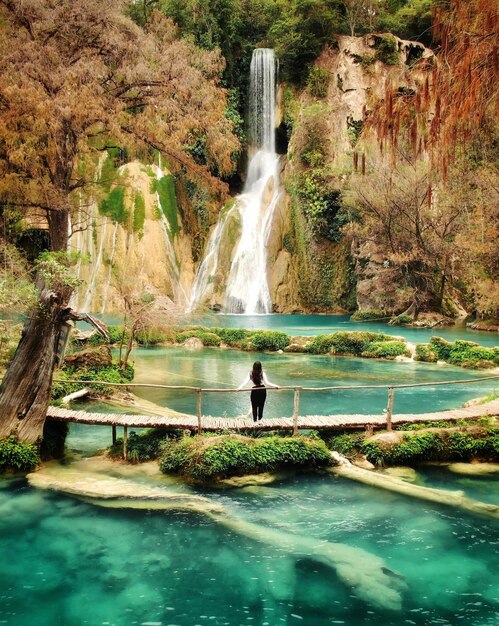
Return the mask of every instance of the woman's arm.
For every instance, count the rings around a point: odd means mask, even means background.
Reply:
[[[262,378],[263,382],[266,387],[277,388],[278,388],[278,386],[270,382],[266,376],[265,372],[263,370],[262,373]]]
[[[250,382],[250,378],[249,373],[244,381],[237,389],[241,389],[247,386]]]

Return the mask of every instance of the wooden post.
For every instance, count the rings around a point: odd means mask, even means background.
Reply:
[[[202,423],[201,402],[202,390],[198,388],[197,391],[197,408],[198,430],[198,434],[202,434]]]
[[[393,387],[389,387],[388,399],[388,403],[386,417],[386,425],[387,431],[391,431],[392,429],[392,417],[394,397],[394,389]]]
[[[116,429],[116,425],[112,425],[112,444],[114,445],[116,444],[117,436]]]
[[[298,419],[299,411],[300,393],[301,387],[295,387],[294,394],[293,420],[293,436],[298,436]]]
[[[125,426],[124,425],[123,436],[123,453],[124,459],[126,462],[128,457],[127,450],[128,428],[129,427]]]

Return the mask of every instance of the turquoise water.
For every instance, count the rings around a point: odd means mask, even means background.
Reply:
[[[201,514],[101,508],[71,497],[34,490],[21,479],[0,481],[0,540],[2,560],[0,571],[0,623],[19,626],[56,626],[152,624],[187,626],[292,625],[323,626],[333,624],[384,626],[418,625],[495,626],[499,621],[499,545],[497,523],[329,476],[301,475],[270,487],[241,489],[234,491],[200,490],[196,492],[224,506],[230,514],[263,532],[276,530],[284,539],[304,535],[324,546],[329,542],[344,544],[364,551],[355,568],[361,573],[373,557],[380,557],[401,592],[402,607],[392,610],[360,597],[355,588],[344,582],[334,568],[293,552],[293,546],[271,545],[224,526]]]
[[[135,382],[153,383],[169,385],[190,385],[198,387],[235,388],[242,384],[255,358],[260,359],[270,381],[281,386],[323,387],[333,386],[409,384],[450,380],[466,380],[486,376],[482,372],[444,365],[373,360],[367,359],[298,354],[267,354],[245,353],[232,350],[206,349],[191,352],[181,348],[143,348],[134,350],[132,357],[136,370]],[[490,394],[498,386],[497,380],[449,386],[412,388],[396,391],[393,411],[403,413],[419,413],[457,407],[471,398]],[[300,405],[300,415],[357,414],[381,413],[387,404],[387,391],[383,389],[303,392]],[[249,394],[207,394],[203,395],[202,414],[235,416],[245,413],[249,407]],[[137,388],[137,395],[182,412],[196,413],[196,398],[194,392]],[[269,391],[264,417],[292,416],[293,390]]]
[[[275,626],[344,624],[350,626],[399,626],[403,625],[494,626],[499,622],[499,542],[497,522],[445,507],[418,501],[327,475],[299,475],[269,486],[244,488],[232,491],[179,486],[176,491],[200,495],[224,507],[230,524],[202,513],[104,508],[74,497],[32,489],[24,479],[0,479],[0,623],[15,626],[145,625],[178,626]],[[322,356],[265,354],[260,356],[270,379],[277,384],[308,386],[403,383],[472,378],[483,374],[452,367],[413,363],[398,363]],[[256,355],[208,349],[199,351],[160,348],[134,350],[136,381],[228,388],[241,384]],[[495,384],[488,382],[430,389],[396,391],[395,412],[422,411],[457,406],[466,399],[492,392]],[[386,405],[385,390],[304,393],[300,413],[380,412]],[[425,468],[417,481],[424,485],[463,490],[470,497],[498,504],[498,481],[493,477],[473,478],[454,475],[441,468]],[[67,447],[88,454],[110,444],[111,428],[72,425]],[[246,394],[205,395],[202,406],[204,414],[239,414],[249,409]],[[194,398],[186,392],[141,391],[145,398],[184,411],[195,412]],[[392,583],[379,597],[363,593],[356,580],[367,586],[374,576],[361,576],[378,559],[382,559],[381,574]],[[269,392],[265,416],[291,414],[292,391]],[[332,546],[332,554],[355,548],[347,575],[316,556]],[[401,606],[388,605],[385,595],[393,589],[400,589]],[[315,548],[305,552],[297,547],[302,542]],[[103,410],[104,406],[94,403],[93,410]]]
[[[279,314],[265,315],[235,315],[213,314],[192,322],[210,326],[217,326],[237,328],[280,330],[289,334],[307,336],[332,333],[338,331],[369,331],[401,336],[414,343],[427,343],[433,335],[441,336],[449,341],[461,339],[478,343],[485,346],[498,346],[498,332],[475,331],[468,329],[464,326],[459,326],[425,329],[398,327],[389,326],[386,322],[350,322],[350,316],[340,315],[283,315]],[[121,318],[114,316],[100,316],[107,324],[121,324]]]
[[[402,336],[414,343],[427,343],[433,335],[441,336],[449,341],[461,339],[478,343],[485,346],[498,346],[498,332],[474,331],[468,329],[464,326],[427,329],[410,328],[389,326],[386,322],[351,322],[349,316],[332,315],[225,315],[220,314],[209,317],[201,321],[212,326],[225,326],[237,328],[281,330],[291,335],[300,335],[307,336],[332,333],[338,331],[366,331],[383,333]]]

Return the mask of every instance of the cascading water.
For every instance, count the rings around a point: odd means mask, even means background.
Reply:
[[[267,255],[266,248],[274,212],[279,196],[279,159],[275,151],[275,119],[276,61],[272,49],[257,49],[253,53],[250,69],[250,89],[249,108],[251,154],[246,183],[242,194],[237,197],[233,208],[216,227],[208,243],[206,256],[198,271],[192,292],[190,308],[201,302],[211,276],[215,273],[224,221],[233,210],[239,213],[241,228],[240,238],[235,251],[228,276],[225,295],[224,312],[253,314],[272,312],[272,305],[267,278]]]

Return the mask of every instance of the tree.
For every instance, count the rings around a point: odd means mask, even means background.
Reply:
[[[364,240],[371,240],[381,249],[391,267],[399,272],[399,285],[410,288],[412,295],[412,304],[406,313],[415,316],[419,311],[441,309],[448,281],[456,277],[456,262],[459,258],[459,251],[456,247],[456,238],[462,230],[465,217],[465,208],[461,202],[449,201],[446,195],[432,186],[428,163],[421,159],[410,159],[410,150],[395,165],[388,160],[385,164],[379,154],[373,163],[368,165],[367,173],[351,181],[351,203],[360,213],[360,222],[354,230]]]
[[[497,135],[496,119],[498,106],[497,79],[497,6],[495,0],[451,0],[433,5],[433,32],[435,40],[440,42],[440,49],[429,65],[425,59],[421,62],[427,65],[427,75],[416,90],[403,92],[388,85],[385,99],[369,116],[369,125],[377,129],[379,140],[388,146],[396,147],[399,136],[409,133],[415,151],[420,154],[424,151],[430,152],[434,168],[440,169],[445,176],[449,166],[463,149],[467,150],[486,125]]]
[[[239,146],[231,131],[233,125],[224,115],[226,98],[218,83],[224,64],[218,53],[201,51],[188,41],[177,39],[174,24],[158,12],[152,12],[144,31],[123,14],[124,2],[113,0],[60,0],[55,3],[40,3],[35,0],[0,0],[0,206],[16,207],[28,216],[46,220],[52,251],[64,252],[67,248],[69,217],[76,203],[77,192],[94,192],[95,153],[111,145],[126,146],[130,151],[156,149],[162,152],[171,170],[202,180],[223,196],[226,187],[209,172],[229,173],[233,169],[232,154]],[[66,322],[73,314],[68,306],[74,285],[69,280],[48,281],[42,273],[38,279],[39,303],[27,322],[21,341],[0,389],[0,437],[16,433],[21,440],[32,442],[40,439],[47,406],[53,370],[57,363],[57,347],[64,335]],[[198,164],[185,149],[193,132],[204,135],[206,165]]]
[[[119,347],[119,365],[125,371],[135,341],[139,332],[145,336],[149,332],[154,332],[178,324],[184,314],[178,306],[166,296],[162,296],[157,293],[148,285],[141,282],[137,282],[137,278],[140,274],[140,269],[129,263],[126,268],[120,272],[114,272],[113,279],[113,287],[117,292],[121,301],[124,318],[123,323],[123,330]]]
[[[346,18],[350,31],[351,36],[355,36],[355,32],[358,25],[362,28],[369,24],[372,26],[373,20],[376,13],[376,2],[373,0],[343,0],[343,2],[345,9]]]

